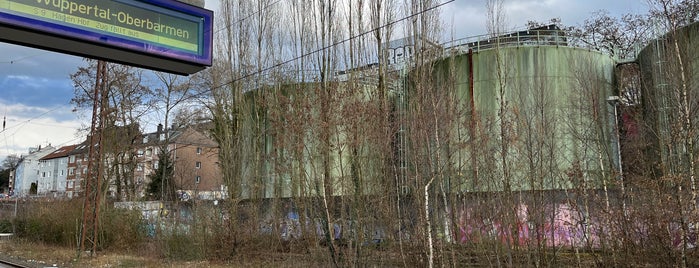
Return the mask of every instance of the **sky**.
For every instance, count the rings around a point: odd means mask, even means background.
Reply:
[[[45,146],[49,144],[56,147],[79,143],[85,138],[76,130],[90,124],[90,117],[73,111],[74,107],[70,103],[73,93],[73,87],[69,76],[86,63],[83,58],[3,43],[0,43],[0,117],[4,118],[4,129],[0,130],[0,161],[10,154],[25,155],[30,147]],[[545,22],[552,18],[561,18],[564,25],[580,25],[595,12],[603,9],[615,16],[627,13],[646,13],[648,8],[644,0],[504,0],[504,5],[507,29],[517,30],[523,29],[529,20]],[[486,34],[486,0],[457,0],[440,7],[440,15],[450,37],[456,39]],[[206,0],[206,9],[218,10],[219,0]],[[146,129],[154,129],[158,122],[146,122]]]

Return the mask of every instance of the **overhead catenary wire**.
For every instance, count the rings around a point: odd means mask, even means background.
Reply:
[[[229,29],[233,24],[237,24],[250,18],[255,15],[260,13],[273,5],[274,5],[278,3],[282,1],[281,0],[277,0],[276,2],[270,3],[240,19],[239,19],[232,23],[224,25],[225,26],[218,29],[219,30],[214,31],[214,34],[217,34],[222,31],[225,30]]]
[[[223,87],[227,86],[244,79],[258,75],[298,60],[315,54],[331,48],[345,43],[354,39],[362,37],[366,35],[401,22],[430,11],[434,10],[455,1],[453,0],[449,0],[447,1],[425,9],[402,18],[392,21],[356,35],[344,39],[317,49],[300,55],[293,58],[256,71],[245,74],[239,77],[223,83],[217,86],[213,86],[211,89],[200,92],[196,95],[203,95]],[[224,28],[226,29],[231,26],[228,25]]]
[[[3,117],[2,130],[1,128],[0,133],[3,133],[3,139],[5,142],[5,147],[7,150],[7,155],[11,155],[10,154],[6,129],[7,130],[15,128],[20,128],[26,125],[31,123],[33,121],[42,117],[45,115],[57,110],[63,106],[58,106],[41,114],[37,116],[7,127],[7,118],[5,114]],[[252,17],[255,15],[260,13],[272,6],[278,4],[282,0],[276,0],[275,2],[269,3],[253,12],[238,20],[219,29],[214,32],[216,34],[231,27],[233,25],[239,23]],[[0,61],[0,64],[13,64],[32,58],[50,53],[49,51],[45,51],[30,55],[24,56],[10,60]],[[34,124],[57,127],[61,127],[63,126],[51,125],[49,124],[33,123]],[[13,137],[19,129],[10,135]],[[68,142],[74,141],[78,139],[77,138],[67,141]]]
[[[32,123],[32,121],[39,119],[50,113],[51,113],[61,108],[66,107],[62,105],[59,105],[36,116],[26,120],[22,121],[17,124],[13,124],[7,125],[7,117],[3,115],[3,127],[0,131],[3,135],[3,140],[5,144],[6,152],[5,156],[12,155],[8,142],[8,135],[6,131],[17,128],[14,132],[10,134],[10,137],[14,137],[21,128],[28,124]],[[65,144],[76,140],[80,138],[72,138],[72,139],[59,144]],[[47,125],[45,124],[38,124],[41,125]],[[39,123],[34,123],[37,124]]]
[[[13,64],[27,59],[42,55],[49,53],[48,51],[46,51],[32,55],[24,56],[13,60],[5,61],[0,61],[0,63],[5,64]]]
[[[229,85],[241,80],[258,75],[298,60],[346,43],[352,40],[363,37],[376,31],[383,29],[441,7],[455,1],[449,0],[404,17],[384,24],[355,35],[322,47],[312,51],[308,52],[302,54],[282,62],[277,63],[271,66],[248,73],[216,86],[214,86],[209,89],[195,94],[200,96]],[[216,30],[215,33],[218,33],[231,27],[235,24],[248,19],[272,6],[281,2],[281,0],[277,0],[262,7],[240,19]],[[6,135],[5,130],[9,130],[18,127],[24,126],[39,118],[60,108],[60,106],[43,113],[36,117],[24,121],[18,124],[6,127],[5,118],[3,121],[3,128],[0,132],[2,132]],[[1,63],[7,63],[11,64],[47,53],[45,52],[23,57],[8,61],[0,62]],[[8,142],[6,136],[4,141]],[[16,130],[12,135],[16,134]]]
[[[7,150],[7,155],[10,155],[11,153],[9,150],[8,140],[8,136],[6,131],[17,128],[13,133],[11,133],[10,137],[14,137],[21,128],[30,123],[34,120],[41,118],[48,114],[53,112],[65,106],[61,105],[59,105],[36,116],[26,120],[19,122],[18,124],[6,126],[4,125],[2,130],[0,130],[0,131],[3,135],[3,140],[5,143],[5,147]],[[6,120],[3,120],[4,124]]]
[[[32,118],[22,121],[16,125],[12,125],[8,127],[5,126],[5,120],[3,120],[3,128],[0,132],[4,132],[8,130],[12,129],[16,127],[20,127],[20,128],[34,120],[39,119],[46,115],[59,109],[64,107],[66,106],[60,105],[59,105],[36,116]]]

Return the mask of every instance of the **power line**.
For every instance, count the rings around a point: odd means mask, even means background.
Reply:
[[[203,95],[212,91],[239,81],[268,71],[282,66],[300,59],[343,44],[347,42],[396,24],[414,17],[441,7],[454,1],[455,0],[450,0],[433,6],[421,11],[388,23],[379,26],[356,35],[344,39],[309,52],[304,53],[291,59],[281,62],[260,70],[249,73],[199,93],[196,95]],[[58,106],[33,118],[24,121],[16,125],[12,125],[6,128],[5,127],[5,120],[3,120],[3,128],[0,132],[5,135],[4,141],[7,142],[6,132],[4,131],[18,127],[22,127],[34,120],[35,120],[40,118],[64,106]],[[278,0],[268,4],[260,9],[235,22],[236,23],[246,20],[255,15],[267,9],[271,6],[279,3],[282,0]],[[7,63],[11,64],[47,53],[47,52],[37,54],[23,57],[13,60],[1,63]],[[216,31],[216,33],[229,28],[233,25],[229,24],[224,27]],[[11,135],[16,134],[18,130]]]
[[[50,110],[48,110],[41,114],[32,118],[22,121],[18,124],[12,125],[6,127],[6,118],[4,115],[3,122],[3,129],[1,130],[0,131],[3,135],[3,140],[5,144],[5,147],[7,151],[7,155],[11,155],[10,148],[8,142],[8,138],[6,130],[9,130],[18,127],[19,129],[18,129],[9,136],[14,138],[14,137],[17,133],[21,128],[27,124],[31,123],[31,121],[38,119],[65,106],[60,105]],[[37,123],[32,123],[35,124]]]
[[[443,6],[450,3],[455,0],[450,0],[433,6],[421,11],[402,18],[382,25],[354,36],[349,37],[340,41],[301,55],[291,59],[278,63],[266,68],[253,72],[244,75],[240,77],[234,79],[228,82],[223,83],[208,90],[201,92],[196,95],[202,95],[244,79],[257,75],[282,66],[297,60],[317,53],[325,50],[345,43],[351,40],[361,37],[379,30],[393,25],[403,21],[433,10]]]
[[[250,14],[245,17],[238,20],[232,23],[224,25],[226,26],[215,31],[214,34],[217,34],[223,30],[229,29],[233,24],[236,24],[248,19],[253,16],[257,14],[263,12],[261,11],[265,10],[271,6],[281,2],[281,0],[278,0],[274,2],[269,4],[268,4],[260,9]]]
[[[5,64],[13,64],[24,60],[38,56],[49,53],[50,52],[42,52],[37,54],[31,55],[30,55],[18,58],[14,60],[6,61],[0,61],[0,63]]]
[[[26,122],[26,124],[29,124],[43,126],[53,127],[62,128],[74,128],[74,127],[62,125],[56,124],[43,123],[33,122]]]
[[[73,142],[78,140],[82,141],[84,139],[81,137],[76,137],[58,144],[57,143],[56,148],[59,148],[67,145],[68,144],[74,144]]]
[[[0,130],[0,133],[4,133],[7,130],[14,129],[12,128],[18,127],[20,128],[34,120],[38,119],[44,116],[45,115],[57,110],[60,108],[65,107],[61,105],[62,106],[56,106],[56,107],[41,114],[35,117],[22,121],[19,123],[15,125],[11,125],[11,126],[5,128],[4,126],[2,130]],[[12,135],[16,134],[19,129],[17,129]]]

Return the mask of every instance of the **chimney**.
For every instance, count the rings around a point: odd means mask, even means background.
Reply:
[[[157,129],[157,133],[161,133],[163,130],[163,126],[162,124],[158,124]]]

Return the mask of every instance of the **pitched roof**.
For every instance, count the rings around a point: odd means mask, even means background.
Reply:
[[[216,142],[199,131],[191,127],[184,128],[172,130],[164,130],[168,132],[169,144],[187,144],[198,145],[208,147],[215,147],[218,145]],[[144,139],[143,139],[137,143],[143,145],[148,144],[152,145],[161,144],[165,141],[161,139],[160,135],[165,134],[163,130],[162,132],[156,132],[143,134]]]
[[[76,155],[84,153],[87,153],[89,150],[89,136],[86,140],[79,144],[77,144],[73,151],[68,154],[70,155]]]
[[[48,160],[57,158],[66,157],[71,154],[71,153],[78,145],[76,144],[74,145],[70,145],[61,147],[45,156],[39,159],[40,160]]]

